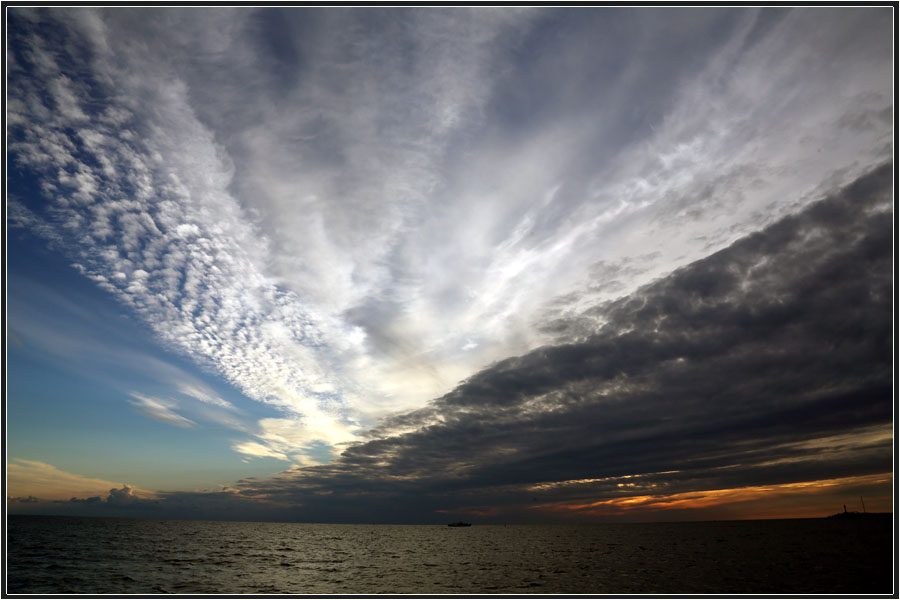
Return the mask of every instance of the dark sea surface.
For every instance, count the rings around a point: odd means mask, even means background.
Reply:
[[[7,517],[7,593],[152,594],[279,594],[415,594],[692,593],[892,593],[892,520],[888,517],[846,521],[826,519],[593,525],[504,525],[451,528],[445,526],[301,524],[18,516]]]

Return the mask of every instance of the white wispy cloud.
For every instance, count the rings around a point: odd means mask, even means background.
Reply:
[[[206,386],[193,382],[178,382],[177,387],[178,391],[182,394],[208,404],[232,410],[236,408],[229,402],[221,398]]]
[[[761,11],[698,12],[684,22],[670,23],[657,11],[628,12],[641,35],[621,41],[605,20],[621,13],[474,9],[267,12],[246,9],[185,11],[75,9],[26,14],[50,20],[66,40],[89,44],[92,55],[67,54],[65,44],[23,33],[11,64],[10,150],[21,164],[40,171],[50,205],[39,211],[11,201],[11,223],[33,228],[72,252],[85,274],[140,315],[170,347],[215,370],[250,398],[279,407],[285,415],[244,427],[254,438],[234,443],[238,453],[304,462],[319,442],[338,447],[386,414],[421,405],[493,361],[555,339],[542,325],[555,315],[577,314],[719,248],[816,198],[822,183],[848,182],[889,152],[890,124],[879,121],[891,103],[891,56],[876,35],[860,38],[858,31],[883,29],[877,12],[810,10],[769,17]],[[214,394],[185,384],[180,393],[228,413],[234,407]],[[173,407],[136,396],[142,410],[177,423]],[[693,62],[672,66],[666,42],[691,48]],[[729,34],[708,42],[702,32],[719,28]]]
[[[131,395],[136,401],[129,401],[142,413],[154,419],[165,422],[172,425],[185,428],[190,428],[195,426],[194,422],[175,412],[176,405],[170,401],[149,397],[132,391]]]

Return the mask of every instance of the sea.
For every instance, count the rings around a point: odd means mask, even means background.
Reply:
[[[8,515],[5,561],[6,594],[140,594],[307,594],[314,595],[411,594],[526,595],[575,594],[895,594],[893,523],[889,514],[884,518],[849,520],[819,519],[570,525],[477,525],[451,528],[444,525],[385,525],[231,522],[27,516]]]

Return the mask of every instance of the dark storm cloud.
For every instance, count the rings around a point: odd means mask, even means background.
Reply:
[[[885,165],[824,200],[640,290],[629,297],[592,309],[608,323],[585,342],[544,348],[494,364],[423,409],[390,418],[370,433],[377,438],[348,448],[332,465],[298,469],[269,480],[243,480],[243,493],[304,504],[306,512],[347,505],[362,501],[396,507],[413,494],[428,510],[470,499],[493,504],[519,500],[526,494],[577,498],[578,493],[620,495],[655,484],[654,493],[778,484],[888,472],[891,468],[891,439],[882,435],[891,422],[891,168]],[[591,483],[526,491],[536,483],[592,479]]]

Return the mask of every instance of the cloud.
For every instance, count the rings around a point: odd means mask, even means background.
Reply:
[[[245,494],[304,504],[304,510],[325,512],[324,492],[330,508],[350,518],[363,518],[362,501],[387,510],[446,510],[464,506],[521,508],[527,505],[609,507],[610,514],[631,502],[659,507],[712,497],[728,503],[762,498],[763,493],[832,486],[868,485],[883,497],[892,467],[891,262],[891,167],[888,163],[817,203],[627,296],[589,309],[606,323],[598,333],[584,332],[578,342],[545,347],[495,363],[424,408],[386,419],[367,442],[352,445],[329,465],[291,469],[272,479],[245,479],[238,486]]]
[[[79,504],[96,505],[104,501],[102,499],[99,495],[86,498],[81,498],[73,497],[68,500],[68,503],[75,504]],[[64,501],[54,501],[57,503],[61,503]]]
[[[282,452],[277,451],[266,445],[256,442],[243,442],[234,444],[233,449],[237,452],[252,457],[270,457],[288,461],[288,457]]]
[[[161,504],[157,498],[147,498],[136,494],[131,486],[124,485],[120,488],[111,488],[105,499],[100,496],[93,496],[85,498],[72,497],[68,501],[58,500],[52,502],[57,506],[49,508],[64,511],[74,506],[83,509],[87,508],[100,510],[93,514],[103,514],[114,510],[117,514],[120,508],[130,511],[142,511],[149,510],[156,514]]]
[[[19,160],[32,167],[55,161],[56,166],[76,165],[74,174],[63,170],[56,184],[67,191],[55,195],[58,219],[50,225],[68,230],[67,248],[89,277],[148,320],[162,340],[206,364],[212,364],[250,397],[314,419],[336,418],[318,406],[334,395],[315,390],[335,389],[312,348],[318,344],[331,317],[316,318],[290,294],[278,289],[259,267],[261,248],[254,231],[245,223],[235,200],[224,190],[230,181],[229,167],[221,162],[210,133],[192,117],[184,99],[184,84],[175,80],[151,93],[158,96],[141,107],[169,122],[181,124],[174,139],[156,129],[153,120],[136,121],[133,112],[110,97],[108,109],[116,112],[116,120],[106,119],[106,113],[92,114],[89,125],[77,125],[77,136],[69,138],[61,131],[72,125],[70,110],[46,121],[25,120],[21,130]],[[146,85],[98,58],[91,66],[85,65],[95,78],[82,81],[83,88],[102,94],[107,78],[123,78],[121,92],[140,98]],[[139,399],[139,406],[151,416],[183,425],[191,423],[156,400]],[[25,95],[58,78],[20,73]],[[42,154],[42,139],[65,138],[64,142]],[[76,33],[53,21],[61,36],[72,36]],[[85,57],[73,53],[64,57],[68,63],[83,61]],[[150,128],[140,142],[131,128]],[[160,169],[157,162],[163,156],[174,162]],[[342,339],[340,324],[331,337]],[[201,401],[210,400],[209,394],[200,394]]]
[[[179,427],[190,428],[195,426],[194,422],[174,412],[175,405],[167,401],[149,397],[133,392],[130,394],[137,401],[130,401],[133,406],[137,407],[140,412],[150,417]]]
[[[45,462],[14,458],[7,462],[7,493],[14,498],[19,498],[18,502],[34,502],[29,498],[38,498],[42,500],[65,501],[72,497],[85,498],[106,496],[110,489],[123,489],[122,484],[100,479],[67,472]],[[147,490],[143,490],[125,485],[129,490],[136,491],[145,497],[152,497],[153,493]]]
[[[8,502],[13,502],[30,504],[39,502],[39,499],[34,496],[29,496],[25,497],[8,497]]]
[[[794,516],[801,518],[813,515],[822,515],[824,496],[830,499],[832,510],[841,507],[840,499],[854,496],[848,492],[852,489],[878,489],[880,510],[885,509],[883,493],[890,486],[892,478],[889,473],[874,475],[757,486],[746,486],[728,489],[709,489],[671,494],[631,495],[600,500],[534,504],[529,507],[534,511],[568,512],[578,515],[618,516],[633,513],[644,519],[651,518],[653,513],[687,510],[695,513],[707,510],[718,510],[725,515],[738,515],[743,518],[788,518]],[[751,510],[747,510],[748,505],[754,506]]]
[[[50,362],[59,370],[92,379],[105,387],[110,385],[126,397],[133,391],[175,409],[176,402],[179,409],[174,412],[197,423],[222,425],[241,433],[249,429],[244,410],[226,400],[206,382],[209,378],[192,372],[189,365],[146,346],[140,337],[143,327],[126,321],[127,317],[114,307],[98,306],[94,298],[80,290],[67,290],[64,294],[60,287],[39,282],[29,274],[11,273],[9,278],[10,286],[15,290],[9,297],[9,322],[16,330],[8,329],[19,341],[13,347],[21,349],[21,353]],[[151,410],[151,406],[138,401],[132,405]]]
[[[254,457],[272,457],[284,460],[292,460],[301,464],[317,464],[328,461],[334,456],[333,448],[347,445],[346,440],[354,437],[355,431],[349,427],[341,429],[335,428],[333,421],[327,420],[318,422],[302,419],[265,418],[258,421],[256,437],[258,441],[233,444],[233,449],[239,453]]]
[[[35,194],[11,194],[11,223],[42,235],[151,328],[165,346],[216,372],[250,398],[278,408],[291,427],[259,422],[235,448],[317,461],[323,443],[337,449],[390,413],[439,418],[426,401],[483,381],[478,371],[511,355],[525,355],[548,344],[580,343],[603,331],[605,320],[626,316],[594,310],[799,209],[890,156],[891,32],[886,9],[689,10],[673,15],[653,10],[390,9],[341,11],[306,9],[140,10],[80,9],[11,10],[9,144],[12,165],[35,178]],[[181,416],[158,404],[148,411],[173,423]],[[227,411],[214,394],[186,395]]]
[[[247,496],[235,489],[224,487],[218,490],[204,490],[168,492],[159,492],[159,502],[153,506],[154,514],[170,518],[189,519],[246,520],[284,522],[297,519],[297,507],[259,497]]]
[[[118,506],[133,506],[145,501],[134,493],[134,489],[128,485],[124,485],[123,487],[118,489],[114,488],[109,490],[109,494],[107,497],[106,502],[111,505]]]
[[[178,391],[182,394],[208,404],[232,410],[236,410],[233,405],[220,397],[211,390],[205,385],[193,382],[178,382],[177,387]]]
[[[892,167],[887,163],[820,201],[624,297],[589,308],[606,323],[598,333],[581,332],[577,342],[548,346],[495,363],[423,408],[394,416],[368,432],[368,441],[351,446],[329,464],[293,467],[273,477],[247,478],[230,488],[217,491],[157,492],[154,514],[173,516],[374,522],[432,522],[454,515],[506,520],[685,518],[812,516],[836,512],[847,497],[863,496],[879,510],[889,510],[893,448],[891,334]],[[250,442],[237,450],[249,455],[291,458],[272,449],[301,446],[291,420],[272,420],[262,428],[270,444]],[[120,504],[141,506],[130,487],[116,485],[106,494],[79,494],[66,504],[83,507]],[[38,489],[13,486],[23,468],[65,476],[47,464],[18,460],[10,465],[10,489],[16,496],[41,495]],[[580,328],[580,315],[573,315],[572,330]]]

